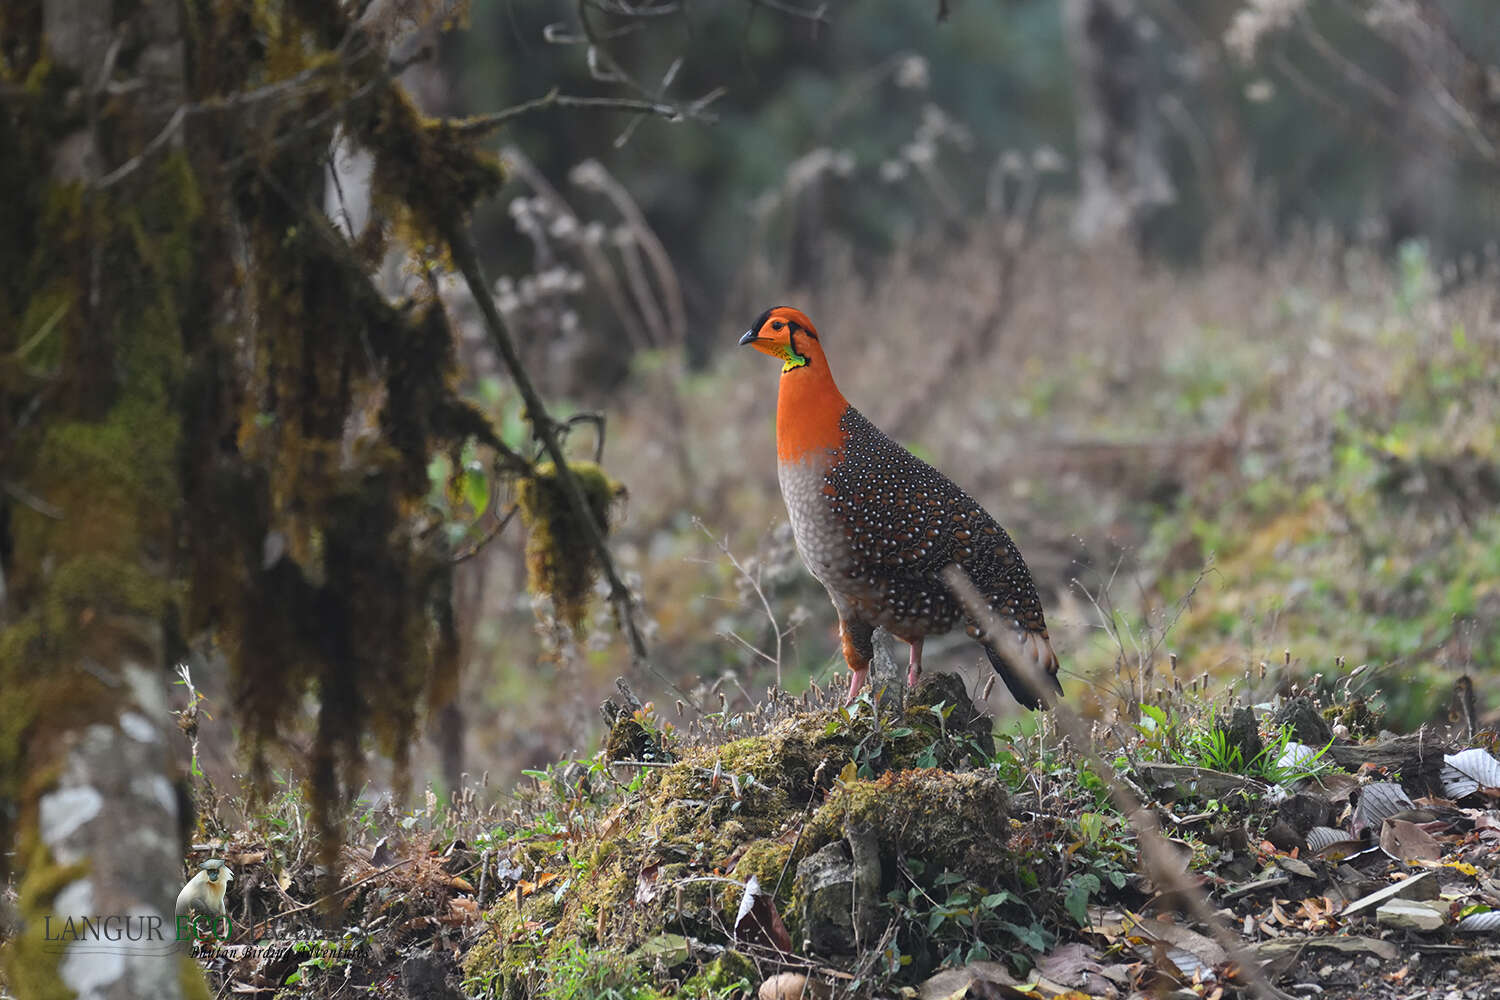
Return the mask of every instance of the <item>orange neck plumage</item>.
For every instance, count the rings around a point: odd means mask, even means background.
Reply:
[[[777,449],[779,462],[797,462],[818,451],[841,447],[845,436],[839,424],[849,404],[835,384],[821,347],[814,341],[806,345],[799,338],[798,347],[808,356],[809,364],[785,371],[781,376],[777,410]]]

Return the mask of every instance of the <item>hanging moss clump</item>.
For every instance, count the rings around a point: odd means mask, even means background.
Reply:
[[[534,474],[521,480],[518,497],[522,516],[528,531],[526,554],[530,590],[551,596],[557,616],[577,633],[582,630],[588,599],[599,569],[596,555],[590,544],[586,527],[574,513],[553,463],[539,463]],[[608,476],[596,463],[576,462],[567,465],[582,487],[594,519],[607,536],[610,529],[610,513],[615,501],[625,495],[623,486]]]

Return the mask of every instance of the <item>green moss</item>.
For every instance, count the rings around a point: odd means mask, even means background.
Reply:
[[[354,136],[376,154],[373,184],[378,201],[409,216],[424,242],[440,242],[446,228],[457,220],[480,198],[497,190],[505,177],[497,158],[476,149],[472,141],[445,121],[421,117],[410,97],[397,88],[388,87],[350,118],[349,126]]]
[[[599,564],[583,523],[574,514],[563,485],[551,463],[538,464],[533,474],[522,479],[517,496],[528,533],[526,552],[530,589],[551,596],[559,617],[580,632]],[[594,520],[606,533],[609,529],[611,507],[623,493],[623,488],[594,463],[580,462],[568,464],[584,492]]]
[[[696,1000],[707,1000],[748,993],[759,978],[759,971],[748,957],[737,951],[729,950],[709,963],[700,971],[684,981],[679,996]]]
[[[214,994],[209,988],[202,969],[196,960],[191,955],[180,955],[178,963],[178,982],[183,1000],[214,1000]]]
[[[58,965],[63,955],[47,944],[40,928],[42,916],[53,911],[56,895],[65,887],[88,873],[88,866],[84,864],[62,865],[55,862],[36,836],[28,835],[18,849],[18,855],[24,859],[23,874],[17,886],[17,909],[28,923],[0,949],[0,968],[11,989],[18,995],[36,1000],[72,1000],[75,994],[62,983],[58,973]]]
[[[1008,867],[1005,848],[1009,830],[1006,788],[997,774],[990,770],[956,773],[935,769],[892,772],[872,781],[857,781],[842,785],[813,816],[803,834],[809,853],[845,836],[851,828],[873,832],[883,855],[892,860],[902,855],[922,858],[929,867],[946,868],[980,884],[995,885]]]
[[[1356,697],[1347,704],[1327,706],[1321,714],[1330,724],[1346,726],[1350,739],[1359,740],[1374,738],[1387,725],[1384,714],[1372,709],[1365,699]]]
[[[842,836],[845,821],[876,825],[884,850],[937,855],[962,871],[992,878],[1004,865],[1005,793],[1000,780],[988,771],[957,774],[937,769],[905,770],[878,780],[838,784],[839,777],[856,759],[875,769],[926,757],[947,761],[970,760],[989,733],[989,719],[976,713],[959,680],[937,676],[921,687],[902,716],[875,721],[866,712],[825,711],[789,715],[763,734],[717,746],[682,749],[676,764],[647,770],[639,794],[627,801],[594,838],[566,846],[550,840],[519,844],[514,856],[526,871],[578,871],[569,858],[588,859],[554,908],[527,898],[518,911],[513,898],[502,899],[488,916],[493,933],[464,963],[474,981],[502,982],[501,995],[518,997],[539,986],[564,948],[607,945],[627,952],[666,932],[722,942],[737,913],[745,883],[754,876],[766,892],[776,891],[777,908],[795,939],[801,938],[793,885],[798,863],[829,840]],[[705,994],[739,977],[738,965],[697,981]],[[827,801],[810,808],[826,791]]]

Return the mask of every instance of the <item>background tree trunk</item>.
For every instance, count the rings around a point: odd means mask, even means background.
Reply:
[[[1140,28],[1144,23],[1133,0],[1065,0],[1063,10],[1065,31],[1074,68],[1080,195],[1073,222],[1074,235],[1087,244],[1121,238],[1138,241],[1142,224],[1152,211],[1175,201],[1174,187],[1162,158],[1160,118],[1156,106],[1157,90]]]
[[[174,945],[173,901],[182,884],[182,835],[171,753],[164,629],[172,592],[167,582],[181,495],[175,453],[181,425],[174,405],[182,355],[179,308],[193,258],[172,241],[188,238],[188,212],[171,213],[193,189],[164,164],[142,168],[108,191],[102,181],[159,135],[184,97],[184,64],[177,4],[147,4],[124,15],[112,0],[44,0],[42,36],[58,73],[72,79],[58,110],[69,125],[51,134],[51,149],[35,145],[8,155],[35,154],[35,204],[17,212],[34,228],[6,237],[44,249],[32,304],[55,301],[53,336],[61,346],[51,394],[43,397],[46,428],[8,439],[7,478],[24,485],[7,500],[6,630],[0,649],[0,687],[7,703],[0,759],[15,773],[0,780],[0,826],[15,818],[21,926],[5,953],[5,972],[17,998],[74,994],[107,1000],[180,997],[197,974]],[[136,941],[56,940],[65,917],[159,917],[162,938]],[[103,93],[126,52],[136,89],[123,100]],[[98,128],[105,99],[110,100],[109,129]]]

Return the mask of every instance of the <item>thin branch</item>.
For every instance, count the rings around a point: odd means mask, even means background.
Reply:
[[[450,121],[447,126],[458,134],[464,136],[480,135],[498,128],[511,121],[539,111],[555,108],[590,109],[646,114],[664,118],[673,122],[691,118],[711,123],[717,118],[702,110],[700,101],[685,107],[656,101],[631,98],[589,97],[561,94],[556,87],[543,96],[502,110]]]
[[[1273,986],[1256,960],[1224,925],[1210,905],[1200,886],[1188,879],[1178,868],[1176,855],[1160,829],[1156,818],[1113,769],[1096,753],[1084,720],[1060,701],[1036,678],[1025,672],[1021,678],[1043,697],[1059,728],[1108,789],[1111,798],[1125,816],[1139,838],[1141,858],[1151,879],[1159,886],[1172,886],[1185,901],[1194,918],[1209,930],[1213,938],[1242,971],[1252,992],[1265,1000],[1291,1000],[1289,995]],[[982,628],[990,645],[1000,652],[996,640],[1011,631],[990,609],[966,572],[954,563],[941,572],[943,580],[969,616]]]
[[[553,464],[572,514],[583,527],[588,542],[608,583],[618,625],[627,638],[633,663],[648,670],[700,713],[702,709],[697,701],[651,663],[644,640],[635,620],[634,602],[615,565],[601,528],[591,509],[581,484],[569,466],[558,440],[557,431],[559,424],[551,417],[522,362],[491,294],[470,233],[456,220],[449,219],[445,226],[444,237],[479,309],[492,342],[508,369],[525,403],[527,418]]]
[[[26,489],[18,483],[8,479],[2,479],[0,483],[0,491],[9,496],[13,500],[50,519],[59,520],[65,519],[65,513],[62,508],[50,503]]]
[[[181,105],[173,113],[169,120],[152,140],[135,156],[103,177],[96,183],[96,187],[102,190],[110,187],[134,173],[138,169],[172,138],[180,128],[189,110],[190,105]]]
[[[1318,29],[1310,15],[1304,9],[1298,12],[1298,22],[1306,41],[1325,61],[1339,71],[1352,86],[1370,94],[1389,111],[1397,111],[1402,102],[1391,90],[1364,70],[1361,66],[1344,56]]]
[[[478,539],[463,551],[453,556],[450,561],[452,565],[457,565],[475,556],[499,535],[515,516],[519,509],[519,503],[513,504],[503,515],[499,516],[482,537]]]
[[[798,18],[809,22],[816,26],[822,26],[830,23],[827,13],[827,3],[820,4],[815,8],[804,8],[777,0],[751,0],[752,5],[766,8],[790,17]],[[946,14],[940,3],[939,20],[943,19]]]
[[[692,522],[710,541],[714,542],[738,574],[749,583],[759,600],[772,628],[776,642],[775,654],[773,658],[733,632],[723,633],[739,641],[748,649],[773,663],[776,670],[776,685],[779,690],[782,686],[782,642],[783,634],[768,598],[760,582],[759,575],[752,577],[728,547],[727,538],[721,540],[712,534],[701,519],[694,515]]]

